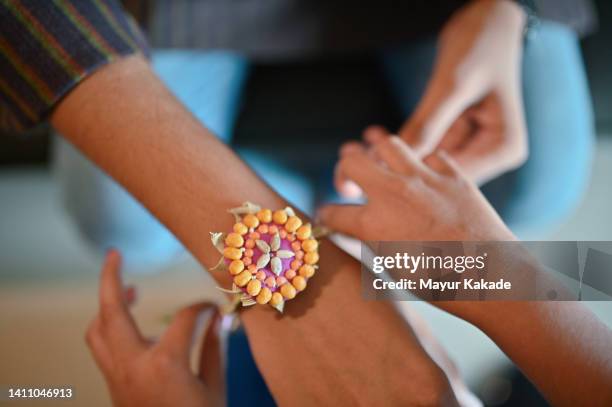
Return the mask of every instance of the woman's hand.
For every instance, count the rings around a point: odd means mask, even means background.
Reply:
[[[337,169],[339,177],[352,180],[362,188],[368,199],[367,204],[362,206],[332,205],[322,208],[318,217],[329,227],[364,240],[477,240],[514,240],[513,236],[475,186],[461,172],[455,163],[442,152],[428,156],[424,161],[419,160],[413,150],[397,137],[381,138],[368,150],[361,144],[353,143],[343,147]],[[612,398],[610,382],[612,369],[608,359],[600,356],[612,354],[612,332],[578,301],[434,301],[434,305],[475,325],[493,340],[517,365],[548,399],[554,405],[609,405]],[[511,250],[510,260],[515,259],[518,263],[508,262],[492,272],[512,274],[539,271]]]
[[[522,52],[522,35],[525,22],[525,14],[518,4],[505,0],[474,0],[455,13],[445,25],[440,35],[435,66],[424,95],[412,116],[406,122],[398,134],[422,157],[438,149],[444,149],[475,182],[482,183],[522,164],[527,158],[527,136],[524,121],[520,76],[520,64]]]
[[[221,405],[223,401],[221,381],[221,372],[215,352],[219,353],[219,346],[215,335],[220,318],[215,312],[215,305],[208,303],[196,304],[179,311],[165,333],[158,342],[152,343],[142,337],[128,309],[130,300],[124,291],[120,276],[120,254],[115,251],[109,251],[102,270],[100,288],[100,308],[98,314],[91,323],[87,331],[86,340],[97,364],[104,375],[115,406],[208,406]],[[201,318],[207,312],[210,322],[205,335],[203,365],[198,378],[191,370],[189,363],[193,337]]]
[[[362,240],[402,240],[433,241],[466,240],[477,241],[514,240],[515,238],[477,188],[461,171],[451,158],[441,150],[421,161],[413,150],[397,136],[380,138],[368,149],[358,142],[345,145],[341,151],[341,158],[336,168],[336,178],[353,181],[363,190],[367,198],[367,205],[328,205],[320,210],[319,217],[322,222],[333,230],[351,235]]]

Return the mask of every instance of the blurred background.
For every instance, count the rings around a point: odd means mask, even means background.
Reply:
[[[100,175],[46,127],[25,136],[6,134],[0,135],[0,385],[72,386],[77,397],[72,401],[56,403],[93,406],[110,405],[104,384],[88,353],[83,338],[86,325],[96,309],[98,274],[102,250],[112,244],[125,251],[129,258],[126,281],[137,285],[139,299],[133,311],[144,332],[153,336],[164,328],[163,319],[181,306],[207,298],[220,298],[203,269],[183,250],[177,242],[112,183],[102,180],[90,181]],[[160,52],[152,57],[159,74],[192,111],[226,141],[232,133],[231,144],[269,183],[307,212],[332,192],[329,177],[339,144],[349,138],[357,138],[366,125],[377,122],[395,129],[405,117],[375,55],[363,55],[297,63],[249,65],[248,69],[240,58]],[[593,107],[597,135],[593,151],[569,157],[558,170],[546,171],[546,155],[517,172],[504,176],[504,185],[494,182],[483,188],[507,222],[521,237],[534,240],[612,240],[612,189],[609,177],[612,172],[612,56],[609,45],[612,40],[612,2],[600,1],[594,3],[598,21],[596,31],[580,40],[579,49],[584,59],[562,60],[586,71]],[[476,329],[423,303],[408,303],[422,312],[465,376],[468,383],[487,405],[538,405],[545,404],[494,344]],[[224,103],[235,105],[233,117],[220,116],[205,92],[214,92],[209,84],[196,89],[188,79],[200,75],[199,66],[213,70],[217,87],[237,76],[245,84],[242,94],[231,88]],[[601,302],[588,304],[604,321],[612,326],[612,304]],[[580,164],[591,170],[583,177],[562,170]],[[102,223],[86,219],[92,210],[102,219],[112,213],[114,223]],[[552,178],[562,193],[546,188]],[[499,199],[500,184],[506,195],[503,201]],[[553,93],[542,105],[555,102]],[[316,150],[316,158],[303,153]],[[512,207],[507,200],[519,202]]]

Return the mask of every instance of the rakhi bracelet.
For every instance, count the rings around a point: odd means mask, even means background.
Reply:
[[[322,228],[313,229],[310,223],[305,224],[290,207],[274,211],[246,201],[241,207],[230,209],[235,218],[232,232],[226,234],[221,232],[211,233],[211,242],[223,256],[213,270],[226,270],[233,278],[232,289],[217,288],[227,293],[235,294],[234,300],[230,306],[232,312],[239,303],[244,307],[259,304],[267,304],[283,313],[285,302],[294,298],[307,287],[309,279],[313,277],[317,270],[319,257],[318,250],[319,243],[317,239],[325,233]]]

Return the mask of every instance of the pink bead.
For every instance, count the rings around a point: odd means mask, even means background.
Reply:
[[[303,259],[304,255],[304,252],[301,250],[299,250],[295,252],[295,255],[296,259],[301,259],[299,260]]]
[[[280,276],[276,278],[276,283],[278,286],[282,286],[283,284],[287,283],[287,279],[285,277],[281,276]]]
[[[260,271],[257,272],[256,277],[258,280],[263,281],[266,279],[266,274],[265,272],[260,270]]]
[[[250,249],[254,248],[255,244],[255,241],[251,239],[248,239],[245,244],[245,247],[249,249]]]
[[[287,233],[286,230],[282,229],[281,229],[279,233],[279,236],[284,239],[285,238],[287,237]]]
[[[273,288],[276,286],[276,281],[274,277],[271,276],[265,279],[265,283],[268,287]]]
[[[268,231],[270,234],[274,234],[278,232],[278,227],[275,225],[270,225],[268,229]]]
[[[291,269],[286,271],[284,277],[289,280],[293,279],[296,275],[296,274],[295,270]]]
[[[304,263],[300,260],[296,259],[291,262],[291,269],[295,270],[299,269],[299,267]]]
[[[259,226],[257,230],[258,230],[259,233],[264,234],[268,233],[269,230],[268,225],[263,224]]]
[[[251,232],[249,235],[250,238],[254,240],[256,240],[260,238],[260,234],[257,232]]]
[[[247,266],[248,266],[252,264],[252,258],[250,257],[243,257],[242,260],[246,267]]]
[[[244,256],[247,257],[253,257],[254,253],[253,249],[246,249],[244,252]]]

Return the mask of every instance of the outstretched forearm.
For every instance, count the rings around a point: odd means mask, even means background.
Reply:
[[[272,208],[282,208],[287,204],[193,117],[169,92],[140,57],[131,57],[106,67],[85,81],[60,104],[52,116],[52,123],[61,133],[134,195],[179,238],[204,266],[214,265],[220,256],[210,243],[208,231],[229,230],[233,220],[225,211],[248,200]],[[445,377],[426,355],[409,327],[391,304],[382,302],[365,302],[360,296],[359,264],[325,240],[320,247],[320,270],[307,289],[288,305],[282,317],[268,307],[252,307],[241,314],[257,364],[277,401],[293,405],[310,405],[317,401],[327,403],[392,403],[421,402],[440,403],[445,396],[452,402]],[[230,283],[225,273],[213,275],[224,287]]]
[[[487,313],[481,313],[473,322],[483,330],[520,368],[534,383],[553,405],[562,406],[591,405],[596,406],[612,405],[612,332],[581,303],[568,301],[550,302],[539,302],[494,302],[487,304]]]

